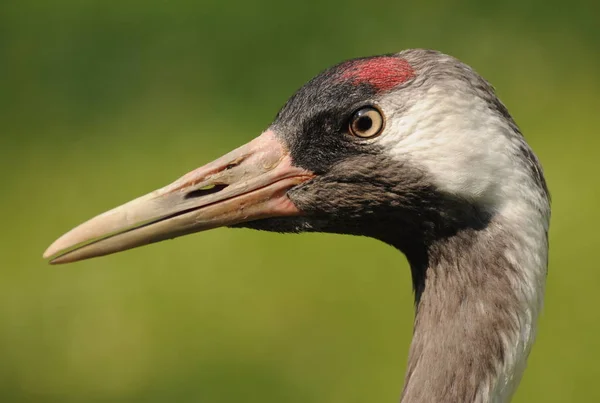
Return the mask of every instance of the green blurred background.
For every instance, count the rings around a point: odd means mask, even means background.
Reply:
[[[600,194],[598,153],[600,118],[600,3],[596,1],[426,1],[413,3],[384,1],[200,1],[2,0],[0,7],[0,212],[0,402],[296,402],[311,403],[396,402],[400,394],[413,317],[410,277],[405,258],[387,245],[365,238],[316,234],[285,236],[241,230],[221,229],[69,266],[49,267],[40,254],[58,235],[91,216],[165,184],[259,134],[292,92],[322,69],[344,59],[417,47],[435,48],[461,58],[493,83],[542,161],[553,196],[550,267],[546,303],[538,335],[516,402],[599,402],[600,273],[596,261]]]

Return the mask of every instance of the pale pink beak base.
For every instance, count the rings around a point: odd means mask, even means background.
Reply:
[[[301,215],[301,213],[285,194],[289,189],[315,176],[309,171],[293,166],[290,155],[272,131],[266,131],[254,140],[214,161],[185,175],[171,184],[97,216],[66,233],[54,242],[45,252],[43,257],[51,259],[51,263],[66,263],[109,254],[200,231],[264,218]]]

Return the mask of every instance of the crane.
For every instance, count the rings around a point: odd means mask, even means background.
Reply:
[[[454,402],[501,403],[510,400],[522,376],[535,337],[537,320],[542,306],[547,271],[550,198],[541,165],[492,86],[467,65],[450,56],[433,50],[412,49],[393,54],[348,60],[327,69],[304,85],[285,103],[270,126],[255,139],[170,184],[87,221],[56,240],[43,255],[54,263],[66,263],[103,255],[221,226],[242,227],[286,233],[321,232],[363,235],[384,241],[405,254],[410,265],[415,298],[414,328],[401,402],[406,403]]]

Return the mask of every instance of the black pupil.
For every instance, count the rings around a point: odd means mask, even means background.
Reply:
[[[369,116],[363,115],[358,118],[356,122],[356,126],[355,127],[357,131],[362,132],[366,132],[371,129],[373,125],[373,121],[372,120]]]

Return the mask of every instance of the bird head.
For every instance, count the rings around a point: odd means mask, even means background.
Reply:
[[[49,247],[44,256],[56,263],[64,263],[107,254],[195,232],[223,226],[245,227],[282,232],[317,231],[371,236],[392,244],[405,251],[416,245],[423,245],[467,227],[482,228],[493,215],[505,212],[512,200],[525,197],[535,189],[546,191],[539,165],[504,106],[496,97],[491,86],[470,68],[452,57],[434,51],[408,50],[397,54],[350,60],[329,68],[300,88],[285,104],[267,130],[247,144],[155,191],[93,218],[65,234]]]

